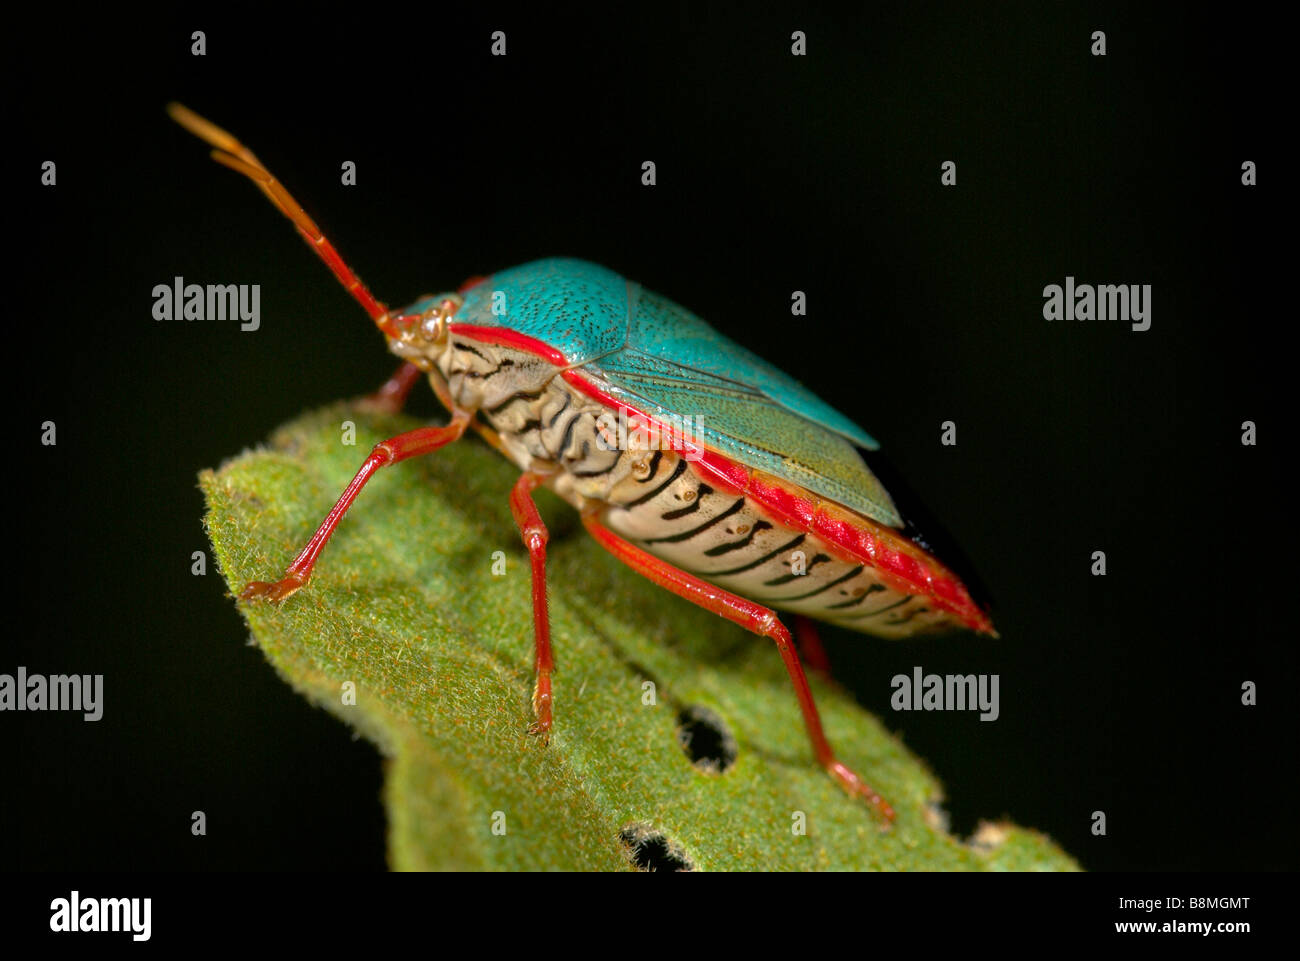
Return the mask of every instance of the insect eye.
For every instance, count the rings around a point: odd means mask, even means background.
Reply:
[[[439,342],[446,337],[446,321],[444,316],[440,313],[426,315],[422,320],[420,326],[420,333],[424,340],[433,343]]]
[[[434,343],[439,343],[445,340],[447,333],[447,323],[449,318],[454,315],[463,303],[463,299],[458,295],[449,295],[441,299],[436,305],[428,307],[421,315],[418,329],[422,339],[427,342]]]

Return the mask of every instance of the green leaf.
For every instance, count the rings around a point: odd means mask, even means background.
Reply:
[[[812,680],[828,734],[843,760],[890,800],[899,815],[891,830],[821,770],[812,757],[789,681],[773,645],[652,585],[624,567],[586,536],[573,510],[544,490],[537,499],[551,532],[548,566],[551,620],[557,668],[554,680],[555,727],[548,745],[530,735],[533,646],[528,558],[506,502],[516,469],[477,438],[378,472],[324,551],[311,584],[279,605],[240,602],[240,608],[266,657],[293,687],[373,740],[389,758],[386,783],[390,863],[396,869],[634,869],[632,850],[657,869],[686,864],[697,869],[1078,870],[1077,865],[1042,834],[1008,825],[985,825],[971,844],[944,833],[938,781],[881,725],[834,685]],[[421,425],[410,418],[375,415],[341,403],[277,429],[268,449],[246,453],[200,478],[208,506],[206,524],[223,574],[235,594],[251,579],[275,580],[317,526],[375,442]],[[694,713],[721,726],[734,743],[735,762],[720,775],[695,767],[679,740],[679,718]],[[355,445],[344,444],[344,421],[356,423]],[[504,576],[493,575],[494,553],[506,562]],[[355,685],[355,704],[346,703],[345,682]],[[807,833],[795,833],[800,811]]]

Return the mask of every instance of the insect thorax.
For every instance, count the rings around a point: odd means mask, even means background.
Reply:
[[[636,480],[649,474],[651,451],[619,448],[617,436],[606,429],[611,420],[608,408],[570,386],[560,375],[563,369],[527,351],[469,339],[452,333],[443,349],[434,356],[430,377],[445,386],[446,393],[460,409],[476,412],[479,420],[497,434],[502,450],[521,468],[553,476],[550,487],[577,507],[586,499],[620,504],[634,498]]]

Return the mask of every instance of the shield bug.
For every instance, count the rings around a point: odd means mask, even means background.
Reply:
[[[547,530],[531,498],[544,485],[576,507],[589,534],[616,557],[655,583],[776,643],[796,692],[815,757],[838,783],[892,820],[890,805],[836,757],[828,742],[790,633],[774,609],[888,638],[953,626],[994,634],[986,605],[954,550],[943,548],[882,461],[874,438],[795,380],[717,332],[690,311],[597,264],[573,259],[546,259],[511,268],[393,312],[378,302],[290,194],[240,141],[181,105],[171,104],[171,117],[212,146],[214,159],[250,178],[292,223],[377,326],[403,364],[375,398],[396,411],[423,373],[450,414],[448,425],[423,427],[378,443],[319,528],[277,582],[250,582],[239,597],[280,602],[306,585],[324,546],[364,485],[381,468],[458,441],[471,427],[522,470],[509,496],[510,508],[531,558],[536,672],[533,733],[546,737],[552,725],[552,658],[545,575]],[[812,640],[811,625],[801,620],[801,634]]]

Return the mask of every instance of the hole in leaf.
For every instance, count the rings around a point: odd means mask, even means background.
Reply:
[[[627,846],[630,857],[639,870],[650,872],[692,872],[696,869],[680,844],[647,824],[638,823],[626,826],[620,833],[620,840]]]
[[[708,774],[721,774],[730,768],[737,758],[738,748],[737,742],[724,721],[714,710],[698,705],[693,705],[682,710],[678,716],[677,740],[695,767]]]

